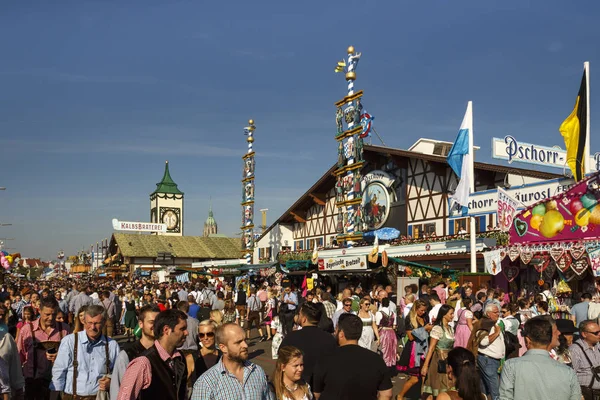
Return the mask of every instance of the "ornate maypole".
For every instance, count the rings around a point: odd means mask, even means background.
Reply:
[[[254,243],[253,221],[254,211],[254,190],[255,154],[253,147],[254,137],[253,135],[255,128],[254,122],[251,118],[248,122],[249,126],[245,127],[244,131],[247,136],[248,149],[246,154],[243,157],[242,198],[242,224],[241,228],[242,232],[242,252],[246,260],[246,264],[251,264],[252,260]]]
[[[363,91],[354,92],[354,82],[356,78],[356,68],[362,53],[356,53],[354,47],[350,46],[347,50],[347,63],[343,60],[338,63],[335,72],[343,72],[346,66],[347,96],[335,103],[336,109],[336,122],[337,128],[336,139],[338,143],[338,158],[337,169],[334,174],[337,178],[336,187],[336,205],[338,209],[338,221],[337,225],[338,243],[345,242],[351,247],[354,241],[362,238],[362,214],[361,209],[362,197],[360,172],[365,163],[363,157],[363,140],[361,136],[363,129],[361,122],[362,110],[361,99]],[[344,121],[347,125],[344,130]]]

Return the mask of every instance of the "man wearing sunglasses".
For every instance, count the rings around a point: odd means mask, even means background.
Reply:
[[[600,394],[600,327],[595,320],[586,320],[579,323],[580,335],[580,339],[576,341],[569,347],[573,368],[575,372],[585,399],[590,399],[597,398]]]
[[[160,311],[156,304],[152,304],[141,307],[138,322],[141,329],[142,335],[141,339],[135,342],[130,346],[121,351],[118,356],[112,374],[110,393],[110,399],[116,399],[121,385],[122,380],[128,365],[131,361],[141,355],[147,349],[151,347],[154,343],[155,338],[153,329],[155,320]]]

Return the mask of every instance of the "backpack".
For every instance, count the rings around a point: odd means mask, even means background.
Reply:
[[[521,347],[517,336],[508,331],[503,331],[505,347],[505,358],[508,359],[518,357],[518,351]]]

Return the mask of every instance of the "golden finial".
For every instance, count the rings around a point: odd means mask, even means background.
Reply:
[[[254,121],[255,120],[251,119],[247,122],[251,125],[254,125]]]
[[[247,142],[252,143],[254,142],[254,140],[253,136],[248,136],[247,141]]]
[[[347,49],[347,53],[350,54],[354,54],[355,52],[355,48],[353,46],[349,46]]]

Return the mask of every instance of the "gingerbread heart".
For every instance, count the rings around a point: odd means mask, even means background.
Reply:
[[[525,264],[529,264],[532,259],[534,254],[532,250],[529,246],[522,246],[521,249],[520,255],[521,261]]]
[[[507,280],[509,283],[513,281],[519,274],[520,270],[519,266],[515,265],[512,263],[505,267],[503,264],[502,272],[505,276]]]
[[[565,249],[563,247],[559,246],[555,246],[550,249],[549,253],[553,260],[556,261],[562,257],[565,253]]]
[[[545,255],[539,255],[535,257],[534,257],[531,263],[533,264],[533,265],[539,274],[540,273],[545,270],[548,266],[550,260],[549,256]]]
[[[519,246],[511,246],[508,251],[508,255],[510,260],[514,262],[520,255],[520,250]]]
[[[582,258],[578,260],[573,261],[571,265],[571,270],[573,270],[576,274],[580,276],[581,275],[585,272],[589,265],[587,257],[586,258]]]
[[[581,243],[575,243],[577,244],[573,244],[570,250],[570,253],[573,259],[577,260],[580,259],[583,254],[585,254],[586,250],[585,246]]]
[[[517,217],[514,221],[514,225],[516,233],[521,237],[523,237],[527,232],[528,228],[528,224]]]
[[[562,257],[557,260],[556,263],[557,267],[563,272],[570,268],[572,261],[572,260],[571,256],[567,253],[565,253]]]

